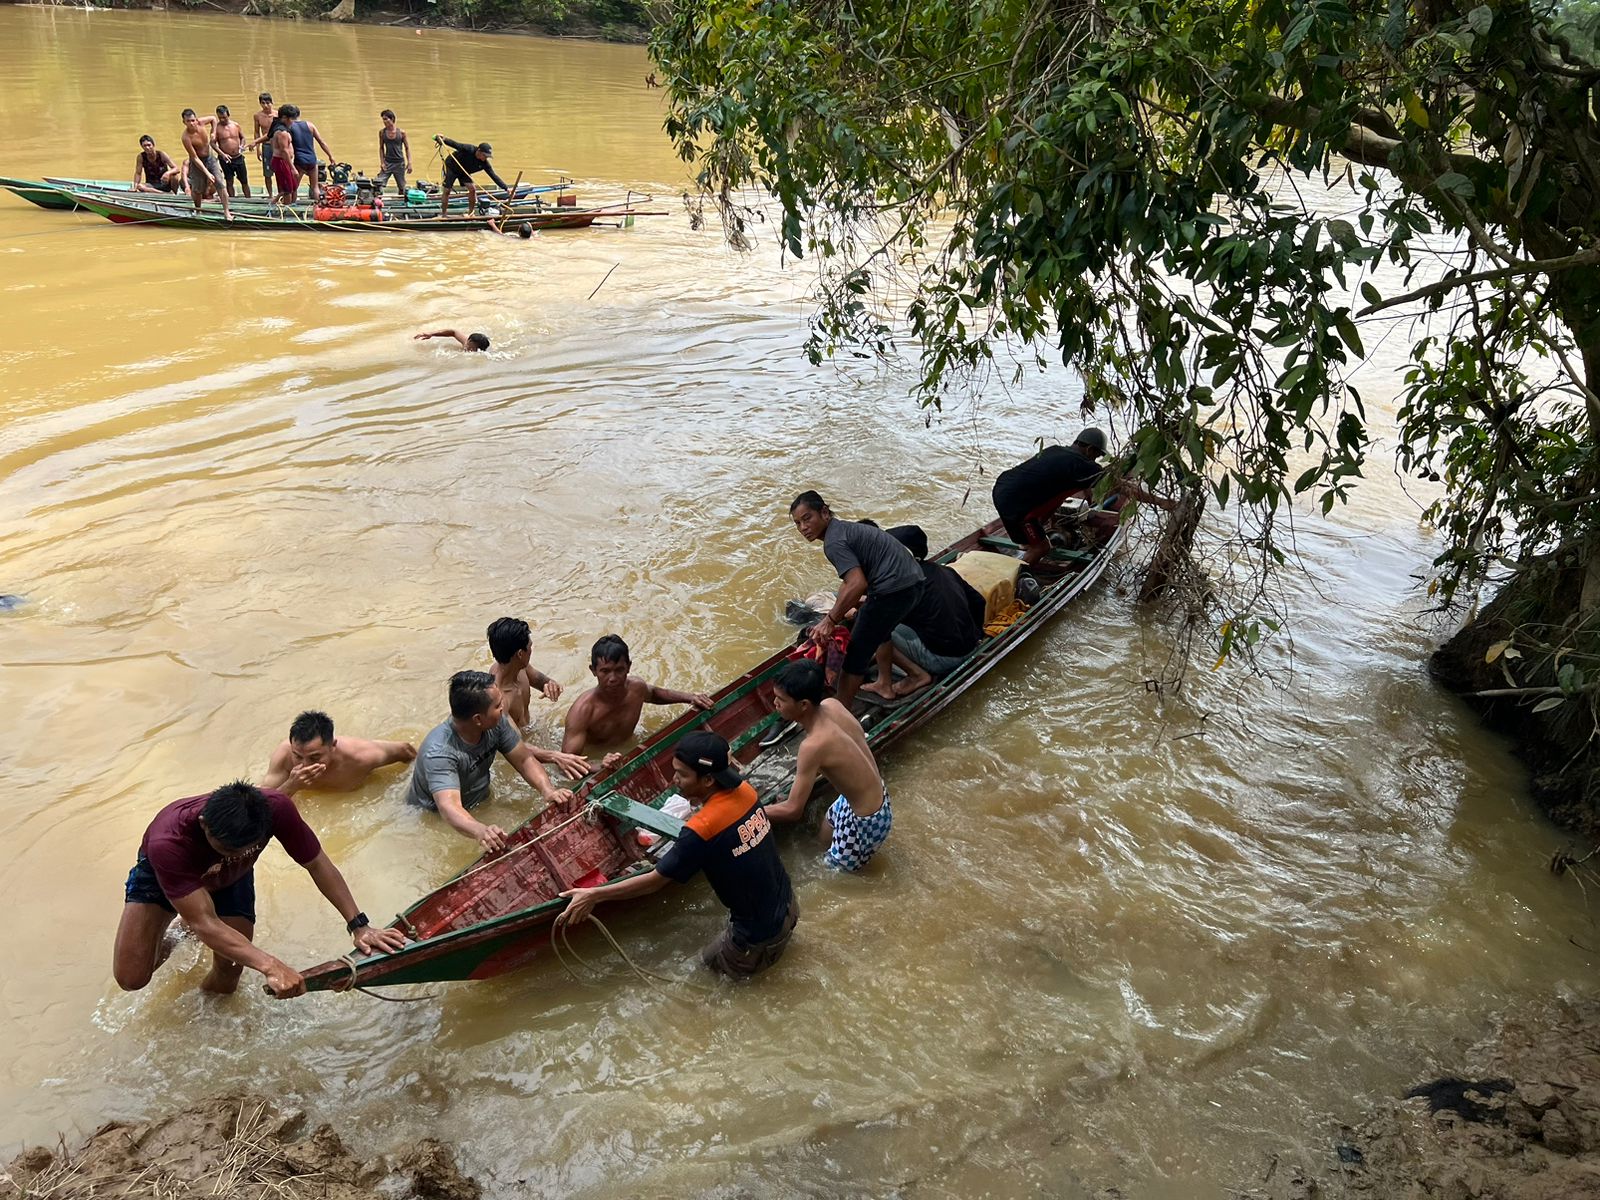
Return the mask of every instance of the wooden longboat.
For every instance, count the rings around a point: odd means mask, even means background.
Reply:
[[[526,965],[550,943],[552,920],[566,904],[558,894],[568,888],[618,880],[651,869],[653,862],[637,838],[641,829],[668,840],[681,834],[681,822],[658,809],[672,791],[672,756],[678,741],[691,730],[708,729],[725,737],[738,764],[746,770],[783,750],[760,745],[781,721],[773,709],[773,681],[795,654],[789,645],[715,692],[709,712],[688,711],[643,742],[629,758],[599,775],[585,793],[545,809],[508,835],[508,849],[483,858],[406,910],[390,924],[413,939],[397,953],[327,961],[303,972],[309,992],[347,987],[491,978]],[[1098,580],[1125,537],[1126,521],[1099,552],[1062,552],[1031,569],[1045,585],[1037,601],[1006,629],[984,640],[958,668],[899,705],[871,711],[862,719],[869,743],[877,755],[939,714]],[[995,520],[933,557],[946,564],[972,549],[1017,552]],[[770,778],[756,781],[765,803],[785,798],[788,784]],[[785,777],[792,782],[792,758]]]
[[[199,230],[328,232],[373,234],[431,232],[467,232],[488,230],[488,215],[451,214],[440,217],[435,209],[386,209],[383,220],[339,219],[316,219],[308,209],[288,208],[236,213],[232,222],[224,217],[219,206],[199,211],[169,203],[120,199],[105,193],[78,190],[70,193],[78,207],[118,224]],[[624,204],[590,208],[543,205],[529,207],[509,206],[496,218],[502,225],[529,223],[537,230],[588,228],[601,219],[629,220],[640,215],[666,215],[659,211],[647,211]]]
[[[0,187],[41,208],[62,211],[74,211],[80,206],[71,194],[76,191],[106,193],[119,198],[174,204],[191,204],[186,193],[143,193],[135,191],[128,182],[65,177],[49,177],[39,180],[0,176]],[[522,184],[517,187],[516,198],[523,199],[552,192],[571,192],[570,181],[545,185]],[[385,202],[399,208],[438,209],[439,201],[435,194],[421,204],[411,204],[389,191],[385,196]],[[250,197],[231,197],[233,204],[253,208],[267,208],[271,202],[267,196],[258,194]],[[468,202],[465,193],[451,197],[451,209],[465,211]],[[493,200],[505,198],[505,191],[480,191],[480,196]],[[354,183],[343,185],[353,193]],[[306,203],[296,207],[310,208]]]

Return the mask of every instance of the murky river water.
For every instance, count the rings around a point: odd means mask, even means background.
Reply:
[[[460,1143],[468,1166],[501,1190],[523,1181],[543,1195],[730,1194],[1080,1195],[1115,1183],[1130,1197],[1215,1197],[1261,1173],[1269,1152],[1310,1144],[1477,1033],[1504,1001],[1591,977],[1594,933],[1573,891],[1543,870],[1559,840],[1528,808],[1521,769],[1422,670],[1431,643],[1409,575],[1431,556],[1413,504],[1379,465],[1354,509],[1299,529],[1311,579],[1295,582],[1296,673],[1287,692],[1219,673],[1167,710],[1142,688],[1168,644],[1114,589],[1103,590],[886,764],[898,811],[893,842],[869,878],[830,878],[798,842],[787,848],[806,911],[791,954],[756,987],[660,995],[627,976],[584,988],[552,965],[401,1006],[356,996],[200,998],[192,948],[134,997],[116,991],[108,966],[122,883],[142,829],[161,804],[261,769],[297,710],[323,706],[346,732],[416,739],[443,716],[445,677],[481,661],[483,626],[508,612],[534,623],[539,665],[577,688],[594,637],[619,630],[651,677],[709,689],[784,638],[781,601],[827,582],[825,562],[786,526],[786,499],[816,485],[846,513],[923,522],[937,541],[985,518],[988,473],[1076,427],[1070,381],[1050,375],[924,426],[900,378],[811,369],[802,360],[804,273],[783,273],[771,248],[738,258],[682,216],[683,171],[658,129],[663,104],[637,48],[211,17],[0,8],[0,114],[12,173],[126,176],[143,131],[175,150],[180,108],[249,110],[262,87],[301,105],[341,157],[369,167],[379,107],[397,108],[423,159],[427,133],[494,140],[502,173],[570,171],[591,199],[652,191],[673,216],[526,243],[477,235],[391,240],[201,235],[125,228],[0,201],[5,370],[0,373],[0,589],[32,600],[0,621],[0,755],[7,779],[0,848],[0,1146],[246,1087],[304,1104],[374,1151],[431,1133]],[[469,846],[402,805],[400,772],[348,797],[313,797],[303,806],[370,913],[391,913],[472,857]],[[317,962],[345,945],[337,921],[297,869],[272,850],[261,866],[261,941],[293,963]],[[613,924],[638,961],[672,973],[720,925],[720,909],[699,887]],[[485,329],[496,348],[472,358],[412,343],[411,331],[443,324]],[[1370,403],[1393,389],[1382,351],[1360,376]],[[509,824],[526,803],[502,777],[494,814]],[[561,705],[538,712],[553,738]]]

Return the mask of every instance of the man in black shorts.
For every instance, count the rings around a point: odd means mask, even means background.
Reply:
[[[244,132],[240,124],[233,120],[226,105],[217,105],[216,110],[215,145],[229,196],[239,194],[247,198],[251,195],[244,151]],[[236,181],[241,191],[237,194],[234,189]]]
[[[448,215],[450,197],[453,187],[463,185],[469,189],[469,210],[476,207],[477,191],[473,176],[485,171],[498,187],[509,192],[508,185],[496,173],[491,163],[492,147],[487,141],[474,145],[435,135],[435,145],[450,147],[453,152],[446,158],[441,186],[441,216]]]
[[[833,607],[810,632],[817,644],[826,645],[836,627],[854,607],[861,606],[852,624],[836,697],[849,710],[858,690],[884,702],[896,700],[892,670],[892,632],[913,611],[924,591],[922,569],[905,546],[874,525],[837,519],[817,491],[806,491],[793,500],[789,511],[798,531],[809,541],[819,541],[842,582]],[[866,669],[876,662],[877,680],[863,687]]]
[[[673,785],[693,810],[679,836],[653,870],[621,882],[563,892],[570,904],[555,920],[558,928],[587,921],[598,902],[646,896],[670,882],[687,883],[703,870],[718,900],[729,910],[729,922],[720,937],[700,951],[701,962],[719,974],[745,979],[776,963],[788,945],[799,914],[791,882],[777,851],[771,823],[754,788],[731,767],[727,740],[712,732],[696,731],[683,736],[674,750]]]

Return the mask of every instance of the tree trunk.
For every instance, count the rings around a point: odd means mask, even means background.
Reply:
[[[1430,671],[1438,683],[1462,696],[1479,711],[1488,727],[1509,737],[1516,753],[1529,765],[1531,795],[1559,827],[1600,838],[1600,739],[1594,739],[1594,697],[1579,695],[1540,713],[1532,710],[1550,694],[1480,697],[1473,693],[1556,686],[1555,663],[1539,660],[1532,651],[1520,658],[1488,660],[1493,646],[1533,629],[1540,640],[1553,640],[1559,631],[1568,631],[1568,643],[1586,655],[1600,650],[1600,624],[1583,603],[1587,583],[1600,569],[1600,556],[1591,552],[1587,561],[1567,565],[1546,559],[1527,564],[1483,609],[1479,616],[1452,636],[1430,659]]]
[[[326,19],[342,22],[355,21],[355,0],[340,0],[335,8],[325,14]]]

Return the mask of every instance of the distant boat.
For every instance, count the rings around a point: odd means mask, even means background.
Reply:
[[[79,208],[71,193],[77,191],[89,191],[151,202],[193,205],[187,193],[152,193],[135,191],[127,181],[99,180],[62,177],[45,177],[42,181],[0,176],[0,187],[41,208],[69,211]],[[519,199],[555,192],[573,194],[571,182],[564,180],[558,184],[544,185],[522,184],[517,187],[515,195]],[[430,193],[425,201],[410,202],[392,192],[385,196],[386,206],[439,210],[438,194]],[[243,208],[265,208],[273,206],[270,196],[259,193],[250,197],[230,197],[231,205]],[[450,208],[466,211],[468,200],[467,195],[458,192],[451,197]],[[503,190],[480,190],[478,198],[504,201],[507,193]],[[311,208],[309,204],[302,202],[296,208]],[[346,183],[347,190],[355,185]]]
[[[154,226],[163,228],[352,233],[400,233],[484,231],[492,218],[508,229],[527,222],[536,230],[588,228],[602,219],[628,224],[640,215],[667,215],[661,211],[645,211],[626,203],[584,209],[568,203],[565,195],[557,205],[543,204],[539,197],[506,206],[497,215],[453,213],[441,216],[436,206],[366,206],[348,205],[338,208],[274,207],[240,210],[230,222],[213,202],[198,212],[189,204],[165,202],[124,191],[116,193],[72,190],[67,193],[76,207],[120,224]]]

